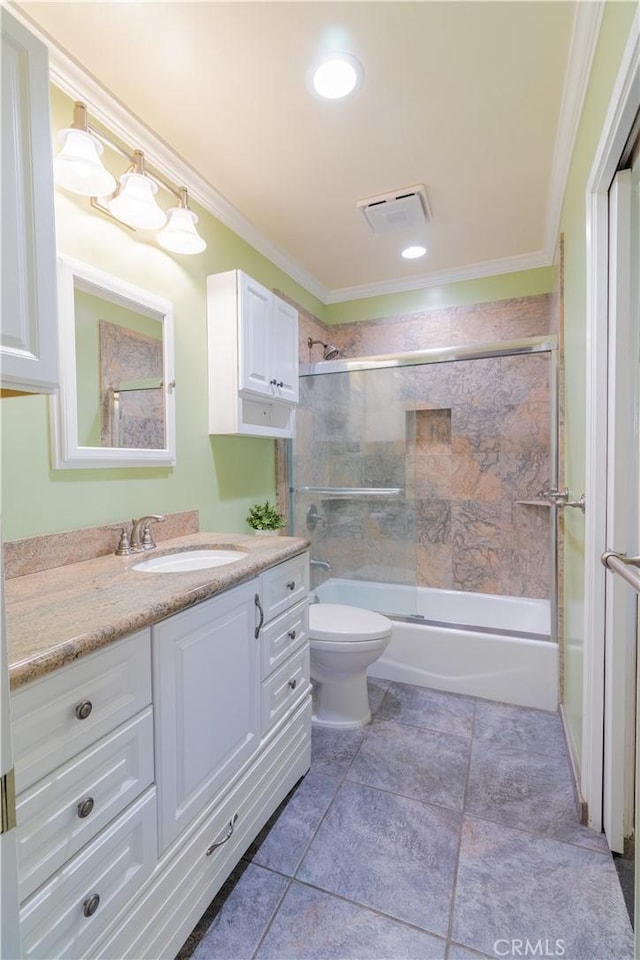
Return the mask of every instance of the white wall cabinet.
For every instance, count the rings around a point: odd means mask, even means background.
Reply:
[[[208,346],[209,362],[209,431],[213,434],[241,434],[259,436],[285,437],[293,435],[295,420],[295,405],[298,400],[298,313],[293,307],[238,269],[207,277]]]
[[[2,174],[1,197],[2,209],[0,383],[3,389],[50,393],[58,386],[56,259],[52,154],[50,125],[48,53],[45,46],[3,8],[0,12],[2,39],[1,65],[2,73]]]
[[[310,765],[311,697],[307,627],[308,557],[306,552],[268,569],[258,576],[16,690],[12,698],[16,752],[21,937],[23,957],[113,959],[174,956],[247,847]]]

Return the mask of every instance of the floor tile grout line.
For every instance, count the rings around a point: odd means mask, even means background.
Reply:
[[[462,836],[464,828],[467,797],[469,786],[471,768],[471,764],[477,707],[477,699],[474,704],[474,708],[471,726],[471,732],[470,745],[462,804],[457,853],[456,857],[450,901],[449,916],[449,921],[447,931],[447,944],[449,944],[452,938],[455,906],[456,900],[462,841]],[[447,956],[449,952],[449,948],[447,945]]]
[[[471,740],[471,734],[465,734],[453,732],[449,730],[444,730],[431,726],[419,725],[400,718],[382,717],[377,716],[372,718],[372,726],[376,723],[394,723],[412,729],[444,736],[454,737],[465,740]]]
[[[293,882],[293,878],[288,878],[288,881],[282,894],[278,901],[276,906],[259,939],[257,944],[252,953],[250,960],[254,960],[272,926],[286,896]]]
[[[353,906],[394,922],[402,926],[437,939],[446,944],[447,939],[444,935],[440,934],[407,920],[385,911],[370,904],[352,899],[346,896],[305,880],[294,877],[292,881],[308,888],[319,892]]]
[[[603,856],[607,858],[611,857],[611,850],[599,850],[592,846],[589,846],[530,829],[504,821],[491,820],[486,816],[480,816],[465,810],[462,817],[499,827],[503,829],[509,829],[523,834],[527,836],[563,844]]]

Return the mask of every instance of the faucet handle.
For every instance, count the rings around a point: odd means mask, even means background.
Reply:
[[[145,518],[141,543],[144,550],[154,549],[156,545],[150,530],[150,525],[153,523],[163,521],[166,517],[162,515],[152,515]]]
[[[126,556],[132,553],[129,537],[125,528],[123,526],[120,533],[120,539],[114,555],[121,556]]]

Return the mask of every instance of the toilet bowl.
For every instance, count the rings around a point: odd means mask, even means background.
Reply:
[[[367,668],[380,657],[390,641],[392,625],[389,619],[375,612],[345,605],[317,603],[309,607],[310,671],[315,690],[314,722],[319,725],[337,728],[356,728],[368,723],[371,719],[367,685]]]

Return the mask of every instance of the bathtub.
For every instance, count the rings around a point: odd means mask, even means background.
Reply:
[[[547,710],[556,710],[558,699],[558,649],[550,634],[550,604],[548,600],[508,597],[335,578],[331,578],[310,593],[312,601],[353,605],[384,613],[393,620],[391,641],[384,654],[369,670],[369,676]]]

